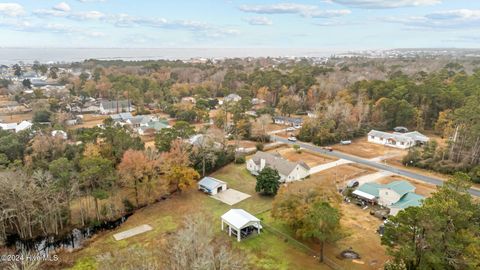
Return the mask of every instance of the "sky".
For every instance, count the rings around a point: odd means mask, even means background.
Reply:
[[[293,0],[289,1],[259,0],[70,0],[61,1],[40,0],[24,0],[20,1],[0,1],[0,47],[57,48],[299,48],[354,49],[423,48],[478,48],[480,44],[480,0]]]

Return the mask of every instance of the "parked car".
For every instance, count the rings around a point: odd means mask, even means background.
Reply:
[[[340,143],[342,145],[349,145],[353,142],[350,140],[341,140]]]
[[[402,133],[406,133],[409,132],[408,128],[400,126],[399,127],[395,127],[394,130],[396,132]]]
[[[383,209],[379,210],[374,210],[370,211],[370,214],[380,219],[385,220],[387,219],[389,214],[389,210],[387,209]]]
[[[347,185],[348,188],[354,188],[359,186],[359,182],[356,180],[352,180],[348,182]]]
[[[295,128],[293,127],[290,127],[286,128],[286,131],[293,132],[291,131],[295,131]]]
[[[292,136],[288,137],[288,140],[292,142],[296,142],[297,141],[296,137]]]
[[[296,129],[301,129],[303,127],[299,125],[298,125],[293,127]]]

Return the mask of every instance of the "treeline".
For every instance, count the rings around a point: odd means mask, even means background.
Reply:
[[[302,140],[311,141],[317,144],[324,144],[335,143],[342,139],[349,139],[362,134],[373,128],[384,130],[389,130],[397,126],[405,126],[416,130],[435,129],[438,134],[449,137],[453,136],[454,131],[458,126],[456,144],[462,144],[453,147],[456,154],[463,157],[470,144],[475,145],[470,137],[476,138],[475,132],[471,132],[475,123],[467,123],[467,119],[460,120],[463,109],[468,111],[468,102],[474,104],[480,95],[480,70],[476,70],[473,74],[469,75],[456,66],[453,71],[451,66],[448,66],[438,72],[428,74],[420,72],[411,77],[398,72],[391,75],[388,81],[362,81],[358,82],[334,96],[329,97],[325,95],[319,99],[315,107],[317,118],[306,122],[299,136]],[[462,140],[466,135],[469,139]],[[465,114],[475,113],[470,111]],[[459,161],[459,157],[454,160]]]
[[[158,151],[145,148],[143,143],[129,128],[116,126],[110,121],[105,121],[105,128],[94,128],[78,129],[71,134],[71,140],[52,136],[47,132],[38,129],[34,132],[10,133],[0,130],[0,156],[4,170],[0,176],[0,241],[10,235],[17,235],[22,239],[61,234],[75,226],[83,226],[117,218],[138,208],[159,201],[162,197],[193,187],[200,176],[212,171],[234,160],[234,148],[226,146],[224,133],[214,129],[206,130],[202,140],[193,144],[186,143],[182,138],[187,138],[194,133],[194,128],[185,122],[179,122],[174,127],[175,136]]]

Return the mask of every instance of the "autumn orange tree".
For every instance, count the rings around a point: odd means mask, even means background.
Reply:
[[[175,191],[181,192],[194,185],[196,181],[200,176],[196,170],[191,167],[191,162],[189,158],[189,150],[187,146],[182,140],[178,139],[174,141],[173,140],[171,148],[169,152],[162,153],[161,158],[163,171],[170,184],[170,186],[174,188]]]
[[[136,205],[139,206],[139,191],[146,188],[149,189],[149,184],[155,176],[154,161],[150,160],[145,153],[146,152],[135,150],[127,150],[124,154],[121,162],[118,166],[118,170],[120,177],[120,183],[127,188],[134,190]]]

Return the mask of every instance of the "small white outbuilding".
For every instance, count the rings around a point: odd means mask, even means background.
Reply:
[[[232,209],[221,216],[221,227],[223,232],[225,225],[227,226],[229,236],[234,235],[237,237],[237,241],[241,241],[242,236],[245,237],[252,233],[256,232],[256,233],[260,234],[262,227],[259,219],[242,209]]]
[[[221,192],[227,190],[227,183],[212,177],[205,177],[199,181],[198,184],[198,189],[202,191],[211,195],[216,195],[216,194]]]

